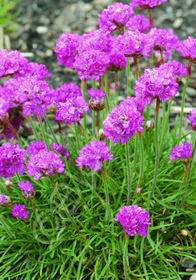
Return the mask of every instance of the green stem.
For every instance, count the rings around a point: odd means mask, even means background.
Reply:
[[[83,98],[85,99],[86,95],[86,89],[87,85],[86,84],[86,80],[82,80],[81,83],[81,89]],[[86,117],[86,113],[84,113],[83,119],[84,125],[85,130],[87,127]]]
[[[11,123],[7,122],[7,125],[12,132],[15,136],[17,139],[21,149],[23,148],[19,133],[18,132],[13,126]]]
[[[153,196],[155,187],[156,185],[158,173],[159,159],[159,126],[158,128],[159,120],[159,109],[160,101],[158,97],[156,99],[155,117],[155,139],[156,155],[155,165],[154,178],[153,183],[150,195],[150,199],[149,197],[150,201],[152,197]]]
[[[166,117],[167,118],[164,118],[163,122],[163,126],[162,131],[161,140],[159,148],[160,154],[161,154],[163,144],[165,137],[166,132],[168,124],[169,116],[172,102],[172,98],[171,96],[169,103],[167,112]]]
[[[154,60],[153,54],[153,50],[151,50],[150,63],[150,69],[152,72],[153,68],[153,58]]]
[[[131,171],[130,167],[129,154],[129,144],[127,141],[125,144],[125,154],[126,158],[127,172],[127,177],[128,189],[127,204],[128,205],[130,204],[131,188]]]
[[[43,114],[46,122],[52,135],[53,135],[53,137],[56,143],[58,144],[58,141],[56,137],[53,129],[49,121],[47,116],[43,110]]]
[[[106,108],[105,106],[106,110],[106,116],[109,111],[110,113],[110,102],[109,104],[110,100],[109,99],[110,93],[108,85],[107,74],[104,74],[105,85],[105,89],[108,94],[107,94],[105,98],[106,98]]]
[[[64,211],[66,212],[67,216],[77,231],[78,229],[79,231],[78,227],[70,213],[67,207],[63,202],[62,198],[54,181],[51,174],[49,176],[51,183],[54,188],[55,189],[60,201],[61,201],[62,205]]]
[[[47,136],[44,129],[42,121],[40,115],[37,114],[38,119],[40,124],[41,129],[45,144],[46,144],[47,150],[48,152],[49,150],[49,145]]]
[[[114,108],[117,104],[118,106],[118,72],[115,72],[115,85],[114,100]]]
[[[180,118],[179,131],[178,140],[178,144],[179,144],[181,136],[182,125],[183,117],[184,109],[185,97],[186,91],[190,78],[190,73],[191,63],[189,60],[188,71],[188,72],[185,85],[184,88],[182,98],[181,111]]]
[[[34,124],[32,119],[30,115],[27,117],[27,118],[32,128],[34,134],[37,141],[40,141],[40,139],[37,132],[36,127]]]
[[[128,96],[131,96],[131,88],[130,73],[130,61],[128,56],[127,59],[127,68],[126,66],[127,72],[127,86]]]
[[[106,181],[106,175],[102,167],[101,172],[101,174],[105,190],[106,200],[106,220],[107,224],[109,224],[110,214],[110,203],[109,192],[108,185]]]
[[[92,170],[91,176],[92,174],[91,178],[92,176],[92,191],[94,194],[96,186],[95,175],[94,171]]]
[[[138,80],[139,76],[139,71],[138,62],[138,58],[136,57],[132,58],[134,59],[134,63],[135,73],[135,80]]]
[[[97,111],[97,117],[96,121],[97,131],[97,138],[99,141],[99,137],[100,123],[100,111]]]
[[[74,132],[77,144],[78,149],[80,149],[80,143],[78,134],[76,122],[73,122],[74,126]]]
[[[140,146],[141,162],[140,173],[138,183],[137,188],[140,188],[143,177],[144,163],[144,151],[143,140],[142,133],[139,133]]]
[[[123,260],[124,276],[125,278],[123,279],[128,280],[128,277],[127,272],[129,264],[128,257],[128,247],[129,235],[126,234],[124,247],[123,254]]]

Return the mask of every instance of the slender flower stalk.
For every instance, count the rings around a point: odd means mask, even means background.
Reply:
[[[140,173],[138,182],[137,187],[138,188],[140,188],[143,177],[144,163],[144,151],[143,140],[142,133],[139,133],[140,146],[141,162]]]
[[[123,279],[128,280],[128,278],[127,271],[129,266],[128,253],[128,247],[129,235],[126,234],[125,239],[125,241],[123,253],[123,260],[124,276],[125,278]]]
[[[172,102],[172,98],[171,96],[169,103],[167,111],[166,117],[163,121],[163,125],[161,139],[159,149],[161,155],[162,147],[164,142],[165,134],[167,129],[169,117],[171,106]]]
[[[17,139],[20,146],[21,149],[23,147],[19,134],[16,129],[15,129],[11,123],[7,122],[7,125],[12,132],[15,136]]]
[[[87,87],[86,80],[82,80],[81,83],[81,88],[82,96],[85,100],[86,94],[86,89]],[[87,114],[84,114],[83,121],[84,121],[84,125],[85,129],[87,128],[86,115]]]
[[[139,71],[138,62],[138,58],[134,56],[133,58],[134,60],[135,74],[135,79],[138,80],[139,76]]]
[[[185,97],[186,91],[190,78],[191,70],[191,66],[192,62],[190,61],[189,60],[188,68],[188,72],[184,88],[182,98],[181,111],[180,118],[179,131],[178,140],[178,144],[179,144],[181,136],[182,124],[184,109]]]
[[[153,26],[153,18],[152,9],[148,9],[149,19],[151,25],[151,29]]]
[[[131,96],[131,88],[130,73],[130,59],[131,58],[127,57],[127,68],[126,66],[127,72],[127,88],[128,96]]]
[[[105,86],[105,91],[109,94],[107,95],[106,96],[106,106],[105,108],[106,112],[106,116],[109,111],[110,113],[110,103],[111,105],[110,101],[110,97],[111,95],[108,84],[107,74],[105,72],[104,76]]]
[[[154,177],[149,199],[151,200],[152,196],[153,196],[155,187],[156,185],[158,172],[159,160],[159,126],[158,128],[159,120],[159,111],[160,101],[158,97],[156,99],[155,117],[155,139],[156,155],[155,166]]]
[[[108,185],[106,181],[106,177],[107,178],[105,173],[102,167],[101,172],[101,174],[104,186],[106,199],[106,220],[107,224],[109,224],[110,214],[110,205],[109,190]]]
[[[117,104],[118,106],[118,88],[119,90],[118,85],[118,72],[115,72],[115,85],[114,100],[114,108]]]
[[[41,129],[45,144],[46,144],[47,150],[48,152],[49,150],[49,145],[47,136],[45,132],[45,129],[44,129],[42,121],[40,115],[37,115],[40,125]]]
[[[74,122],[74,132],[77,144],[78,148],[79,150],[80,148],[80,143],[78,133],[76,122]]]
[[[58,141],[56,137],[53,129],[50,123],[46,114],[45,113],[44,111],[43,114],[46,122],[53,137],[56,143],[58,144]]]
[[[131,191],[131,171],[130,167],[129,154],[129,144],[127,141],[125,144],[125,155],[126,159],[127,171],[127,178],[128,190],[127,201],[127,205],[131,204],[130,203]]]

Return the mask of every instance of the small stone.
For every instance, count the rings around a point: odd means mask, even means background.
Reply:
[[[181,231],[181,235],[185,237],[188,236],[188,231],[184,229],[182,230]]]
[[[173,26],[174,29],[178,29],[182,26],[183,22],[183,19],[182,18],[178,18],[174,21]]]
[[[45,26],[38,26],[36,29],[37,33],[40,34],[46,34],[48,32],[48,28]]]
[[[196,273],[194,273],[190,278],[190,280],[196,280]]]
[[[53,55],[53,51],[51,49],[47,49],[49,50],[46,50],[45,55],[47,57],[51,57]]]
[[[30,52],[21,52],[21,53],[24,57],[29,58],[34,56],[34,53]]]
[[[188,96],[192,97],[196,97],[196,89],[189,87],[188,86],[186,92]]]

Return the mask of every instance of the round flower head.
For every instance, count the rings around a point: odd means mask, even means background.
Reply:
[[[163,70],[164,71],[166,70],[167,71],[171,73],[172,73],[178,83],[181,79],[183,75],[184,76],[188,74],[188,71],[186,67],[181,63],[177,61],[170,61],[168,62],[163,64],[159,66],[159,71]]]
[[[46,66],[42,64],[40,64],[40,65],[34,62],[30,62],[23,67],[20,72],[15,74],[14,77],[25,77],[29,78],[33,76],[34,76],[38,79],[36,80],[41,80],[47,77],[48,79],[49,77],[50,79],[51,75],[46,68]]]
[[[80,38],[78,34],[72,34],[68,32],[66,32],[61,35],[56,44],[56,48],[55,53],[57,54],[57,58],[58,62],[65,66],[70,68],[73,67],[73,64],[75,60],[75,58],[78,53],[80,45]]]
[[[27,64],[28,62],[28,60],[20,54],[20,52],[16,50],[8,51],[5,49],[4,49],[0,51],[0,62],[1,60],[0,69],[0,77],[6,76],[9,75],[13,75],[17,73],[20,73]]]
[[[30,182],[31,181],[25,181],[27,182],[21,181],[18,183],[18,186],[21,190],[22,188],[23,193],[24,191],[27,192],[31,192],[32,191],[34,187],[33,186]]]
[[[33,179],[38,181],[41,176],[46,176],[50,174],[54,175],[56,173],[63,173],[65,164],[64,165],[61,159],[60,160],[60,155],[55,154],[53,151],[48,151],[50,152],[44,151],[41,152],[31,156],[29,159],[27,166],[28,176],[34,176]]]
[[[46,144],[44,142],[40,141],[35,141],[29,145],[26,149],[27,154],[32,155],[34,155],[42,151],[47,151]]]
[[[18,217],[22,218],[27,219],[29,212],[30,211],[26,211],[25,208],[27,206],[23,205],[14,204],[12,210],[12,216],[14,217]]]
[[[148,105],[152,103],[154,98],[159,98],[159,100],[164,100],[169,101],[171,96],[175,96],[177,93],[177,88],[178,84],[175,79],[172,73],[167,71],[167,69],[161,70],[158,69],[160,68],[156,68],[152,70],[146,69],[143,76],[139,77],[139,78],[136,82],[135,93],[136,91],[136,100],[139,102],[137,103],[141,102],[144,106]]]
[[[20,149],[20,147],[18,144],[14,145],[13,145],[10,143],[3,143],[1,147],[0,148],[0,176],[6,178],[13,176],[17,171],[20,175],[23,175],[24,166],[25,154],[26,154],[24,149]]]
[[[101,76],[103,76],[107,67],[109,66],[110,61],[107,54],[102,51],[98,50],[91,50],[80,53],[79,55],[76,59],[73,65],[73,67],[77,70],[81,80],[90,79],[94,79],[99,80]]]
[[[91,88],[93,89],[88,90],[88,94],[92,97],[91,98],[89,102],[90,105],[93,110],[98,111],[104,109],[105,105],[104,96],[108,94],[106,92],[105,94],[103,90],[95,89]]]
[[[116,3],[111,6],[110,6],[106,9],[103,10],[101,14],[97,15],[99,16],[98,23],[100,29],[104,29],[103,30],[112,32],[117,29],[120,32],[122,32],[124,26],[132,15],[134,14],[134,12],[131,6],[122,4],[123,3]]]
[[[188,120],[192,122],[191,123],[192,129],[196,131],[196,109],[194,109],[190,111],[190,114],[192,114],[188,116]]]
[[[189,36],[189,37],[181,42],[176,50],[181,53],[182,57],[185,59],[189,60],[194,63],[196,63],[196,38],[194,38],[191,36]]]
[[[125,228],[124,230],[128,235],[133,236],[136,234],[138,234],[141,236],[147,236],[148,226],[152,224],[149,222],[150,216],[146,211],[137,205],[132,205],[130,206],[123,206],[116,215],[116,219],[115,217],[114,221],[119,221],[121,225]]]
[[[111,113],[107,115],[106,119],[103,122],[104,127],[104,132],[106,139],[112,139],[114,143],[117,143],[121,141],[121,144],[125,144],[124,143],[129,141],[129,138],[133,136],[137,131],[142,133],[143,129],[141,126],[144,122],[143,121],[143,117],[139,111],[137,109],[135,104],[127,101],[123,101],[111,111]]]
[[[184,142],[180,145],[176,145],[172,150],[170,153],[171,156],[169,157],[170,161],[175,161],[173,160],[179,159],[185,164],[189,162],[190,162],[192,154],[192,149],[191,151],[192,146],[192,143]]]
[[[127,23],[126,23],[125,27],[129,30],[135,32],[133,31],[137,31],[142,32],[147,30],[150,29],[151,25],[150,21],[143,15],[137,15],[132,17],[131,17]]]
[[[168,1],[169,0],[152,0],[154,1],[150,0],[132,0],[131,4],[130,2],[131,6],[136,7],[134,6],[139,6],[140,9],[152,9],[156,7],[157,6],[159,6],[164,3]]]
[[[105,161],[112,160],[113,156],[113,154],[109,154],[109,148],[107,147],[105,142],[97,140],[98,141],[90,141],[90,145],[88,144],[87,144],[79,151],[79,155],[77,159],[76,160],[76,166],[79,166],[89,168],[93,170],[95,172],[102,169],[103,161]]]

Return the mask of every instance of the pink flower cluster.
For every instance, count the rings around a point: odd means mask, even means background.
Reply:
[[[179,159],[183,162],[185,163],[191,158],[192,154],[192,143],[184,142],[180,145],[176,145],[172,150],[170,153],[171,156],[169,157],[170,161],[175,161],[173,160]]]
[[[13,217],[18,217],[22,218],[27,219],[28,215],[29,215],[29,211],[26,211],[25,208],[27,206],[23,205],[14,204],[12,209],[12,213]]]
[[[126,23],[125,27],[129,30],[134,32],[137,31],[142,32],[147,30],[150,29],[151,25],[150,21],[143,15],[138,15],[131,17],[127,23]]]
[[[144,9],[152,9],[168,1],[169,0],[132,0],[132,2],[130,4],[132,7],[139,6],[139,8]]]
[[[191,121],[191,125],[193,130],[196,130],[196,109],[194,109],[190,111],[190,114],[192,114],[188,116],[188,120]]]
[[[137,205],[132,205],[130,206],[123,206],[116,215],[116,219],[115,217],[114,221],[119,221],[121,225],[125,228],[124,230],[128,235],[133,236],[136,234],[138,234],[141,236],[147,236],[148,226],[152,224],[149,222],[150,218],[150,215],[143,209]]]
[[[122,142],[120,143],[123,144],[129,141],[129,138],[133,136],[137,131],[142,133],[143,129],[141,126],[144,122],[143,120],[143,116],[141,114],[138,110],[134,102],[127,101],[123,101],[111,111],[111,113],[107,115],[107,116],[103,122],[104,127],[104,132],[106,139],[112,139],[114,143]]]
[[[181,53],[182,57],[189,60],[194,63],[196,63],[196,38],[194,38],[191,36],[189,36],[189,37],[181,42],[177,49],[177,51]]]
[[[96,172],[96,171],[101,169],[104,161],[112,160],[113,156],[114,155],[109,153],[109,148],[107,147],[105,142],[97,140],[98,141],[90,141],[90,144],[85,144],[85,146],[79,151],[79,155],[76,160],[76,166],[79,166],[89,168]]]

